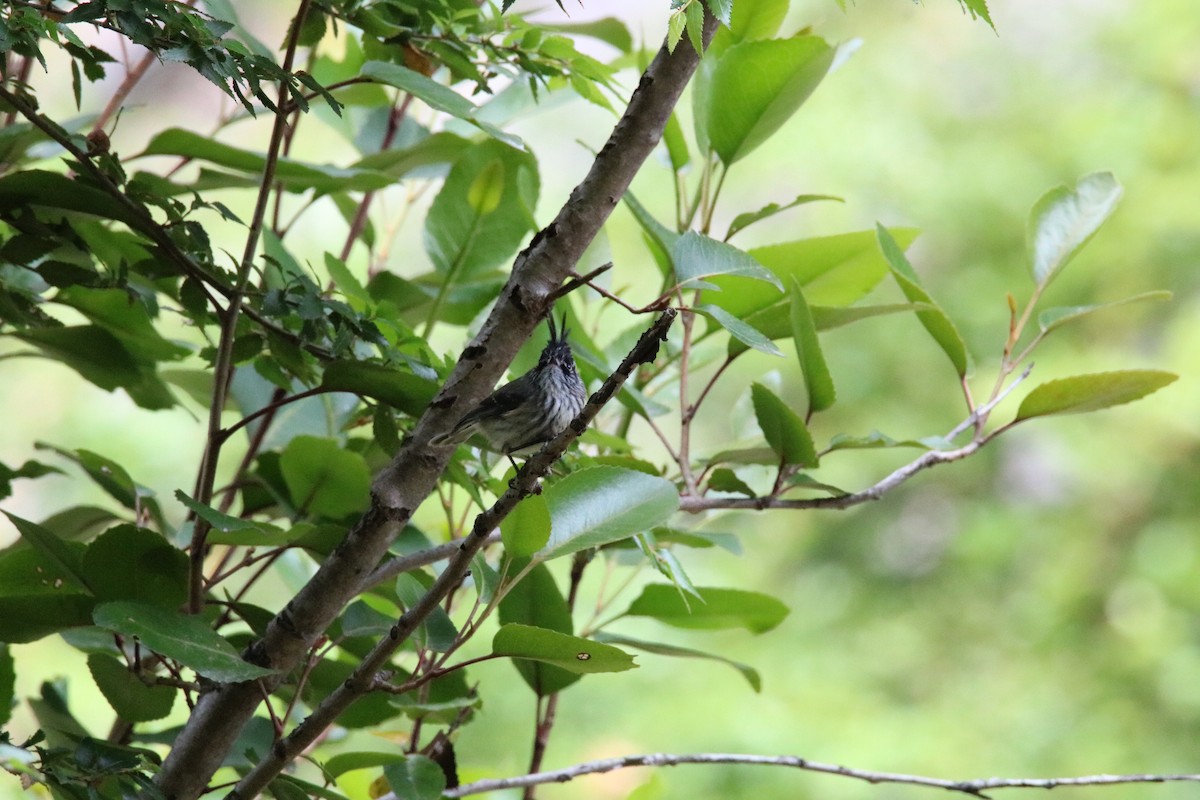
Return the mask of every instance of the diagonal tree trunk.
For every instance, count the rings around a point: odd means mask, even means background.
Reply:
[[[672,111],[698,65],[698,54],[685,42],[670,53],[663,47],[641,78],[629,104],[586,175],[555,218],[517,258],[509,280],[489,318],[388,468],[375,481],[371,506],[307,584],[273,619],[262,638],[247,650],[246,659],[284,674],[294,668],[375,568],[400,529],[435,486],[449,453],[431,451],[426,444],[434,435],[448,430],[463,412],[490,391],[523,342],[532,334],[553,291],[562,283],[600,229],[659,140]],[[258,682],[221,684],[203,695],[167,757],[156,781],[169,800],[191,800],[201,794],[265,694]],[[710,15],[706,16],[704,42],[710,41],[718,23]],[[264,681],[272,690],[282,678]]]

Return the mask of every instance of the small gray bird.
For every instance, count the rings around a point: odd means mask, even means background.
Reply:
[[[509,455],[540,445],[558,435],[578,414],[586,403],[586,389],[578,374],[567,335],[565,313],[558,331],[552,315],[548,319],[550,338],[534,368],[496,390],[462,418],[452,430],[430,440],[433,445],[458,444],[479,432],[494,450]]]

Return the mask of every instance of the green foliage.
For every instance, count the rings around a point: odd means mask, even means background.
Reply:
[[[320,2],[280,26],[280,47],[264,45],[237,17],[244,4],[96,0],[57,11],[16,3],[0,9],[0,49],[8,70],[0,90],[0,360],[33,355],[132,405],[121,436],[157,437],[139,421],[192,417],[186,441],[162,440],[187,477],[147,475],[118,446],[99,454],[68,429],[43,449],[59,467],[28,458],[0,465],[0,500],[53,479],[82,484],[100,498],[68,503],[34,522],[5,511],[20,540],[0,552],[0,642],[26,644],[58,634],[84,665],[71,680],[91,681],[118,718],[111,738],[153,750],[96,740],[57,682],[27,700],[41,731],[19,747],[0,741],[0,756],[63,798],[159,797],[152,778],[197,699],[214,685],[254,682],[268,702],[225,757],[221,779],[236,780],[280,750],[276,743],[338,691],[364,692],[336,717],[341,732],[315,745],[311,764],[268,783],[275,797],[342,797],[333,782],[366,769],[401,798],[438,798],[456,776],[452,746],[461,727],[500,718],[480,697],[512,690],[511,671],[474,662],[509,658],[537,702],[539,746],[553,729],[556,695],[598,673],[632,670],[631,648],[662,658],[725,664],[759,693],[764,681],[751,656],[682,646],[669,638],[739,629],[764,635],[788,619],[788,605],[758,590],[774,567],[759,564],[726,586],[696,586],[688,571],[712,580],[712,559],[741,551],[740,534],[708,531],[682,512],[852,505],[896,488],[870,479],[872,450],[920,450],[920,457],[955,459],[1032,417],[1096,411],[1141,398],[1176,380],[1169,372],[1135,369],[1047,379],[1027,394],[1006,426],[989,420],[1047,335],[1110,309],[1170,295],[1150,291],[1115,300],[1043,307],[1042,293],[1111,217],[1123,191],[1110,173],[1095,173],[1043,195],[1028,217],[1028,259],[1035,286],[1023,309],[1010,296],[1007,339],[975,341],[982,327],[939,304],[909,259],[915,228],[789,232],[782,241],[752,238],[797,208],[830,199],[855,209],[880,203],[787,188],[782,200],[757,195],[741,208],[722,195],[729,172],[772,169],[767,148],[827,77],[839,52],[812,31],[784,32],[786,0],[675,0],[663,34],[668,48],[702,49],[705,15],[721,23],[690,90],[691,132],[672,109],[658,109],[674,209],[664,214],[652,192],[622,198],[643,236],[636,275],[556,298],[588,388],[606,379],[648,323],[639,313],[675,308],[682,316],[655,362],[643,365],[538,488],[485,530],[474,521],[517,481],[466,445],[449,454],[434,501],[386,509],[372,477],[407,443],[443,424],[455,387],[442,388],[464,343],[496,301],[531,316],[526,287],[508,280],[520,247],[575,232],[548,227],[543,185],[558,188],[558,160],[505,127],[550,93],[619,111],[631,84],[613,80],[619,69],[648,59],[621,20],[538,22],[467,0]],[[947,435],[878,433],[851,402],[910,314],[954,366],[954,378],[929,369],[928,394],[962,395],[965,419]],[[343,557],[362,527],[382,518],[397,532],[388,552],[353,579],[357,593],[295,668],[269,669],[252,643],[269,629],[293,633],[288,600],[325,559]],[[160,63],[184,64],[236,100],[200,126],[130,107],[149,140],[136,154],[96,83],[122,69],[131,86]],[[500,539],[473,556],[470,577],[433,597],[446,556],[498,527]],[[876,327],[880,351],[847,355],[827,334],[863,322]],[[0,647],[0,722],[12,715],[22,661]],[[968,341],[977,353],[1002,353],[979,398],[972,395]],[[415,616],[408,639],[365,679],[363,661]],[[668,626],[661,642],[611,630],[650,619]],[[356,728],[397,739],[396,752],[362,751]],[[79,118],[64,118],[54,98],[69,71]],[[401,467],[431,473],[443,456],[429,450]],[[575,42],[583,36],[619,53],[607,64]],[[701,441],[714,420],[745,441]],[[965,11],[993,24],[983,0],[960,0]],[[925,354],[914,351],[897,370],[925,372]],[[145,68],[125,56],[127,43],[149,51]],[[542,342],[534,342],[514,362],[530,367]],[[175,480],[161,502],[151,486]]]

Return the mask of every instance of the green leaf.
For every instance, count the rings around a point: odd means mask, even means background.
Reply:
[[[280,470],[295,507],[313,514],[337,519],[364,510],[370,502],[370,471],[361,455],[341,448],[334,440],[309,436],[297,436],[290,441],[280,457]]]
[[[347,297],[364,302],[370,299],[365,287],[348,268],[344,261],[327,251],[324,256],[325,265],[330,277],[341,293]]]
[[[995,32],[995,26],[992,20],[985,0],[959,0],[960,6],[971,15],[972,19],[978,18],[983,19]]]
[[[367,155],[354,164],[354,168],[383,172],[396,180],[413,173],[423,176],[444,174],[445,165],[452,164],[474,145],[471,141],[455,134],[447,132],[436,132],[407,147],[392,148]]]
[[[782,293],[783,287],[776,275],[761,265],[753,256],[731,245],[716,240],[694,231],[689,231],[677,238],[671,248],[671,255],[676,271],[676,279],[680,286],[686,286],[714,276],[722,276],[751,278],[769,283]]]
[[[649,247],[664,275],[670,275],[673,269],[671,262],[671,252],[680,235],[657,220],[637,199],[632,192],[626,190],[623,200],[643,232]]]
[[[731,12],[734,4],[733,0],[705,0],[710,11],[722,24],[727,26],[731,24]]]
[[[571,612],[553,577],[544,564],[536,564],[521,581],[512,586],[499,605],[499,621],[501,625],[524,624],[569,634],[573,631]],[[561,691],[580,679],[579,675],[548,664],[519,659],[514,665],[523,679],[538,696],[545,696]],[[526,562],[516,561],[510,565],[510,573],[520,572]]]
[[[393,752],[345,752],[333,756],[323,763],[323,771],[335,779],[348,772],[361,769],[369,769],[403,762],[409,757],[403,753]]]
[[[597,466],[575,471],[544,491],[544,495],[552,520],[550,541],[537,555],[538,560],[547,560],[620,540],[663,523],[678,509],[678,491],[670,481],[637,471],[605,466]]]
[[[21,170],[0,178],[0,216],[11,219],[13,211],[28,205],[80,212],[123,222],[136,229],[142,222],[141,217],[115,201],[109,194],[86,183],[59,173],[42,170]]]
[[[1043,195],[1032,208],[1027,228],[1027,245],[1032,276],[1040,288],[1046,286],[1091,238],[1113,212],[1123,193],[1123,189],[1110,172],[1092,173],[1081,178],[1075,187],[1059,186]]]
[[[724,240],[728,241],[734,235],[754,223],[800,205],[823,200],[844,202],[844,199],[836,196],[817,194],[801,194],[790,202],[783,205],[771,203],[753,212],[747,212],[737,215],[730,224]]]
[[[420,73],[390,62],[380,61],[367,61],[362,68],[360,76],[399,88],[415,96],[431,108],[448,114],[471,124],[490,136],[506,145],[523,151],[527,149],[519,137],[502,131],[488,123],[476,118],[479,109],[467,99],[450,88]]]
[[[556,631],[522,624],[505,624],[494,635],[492,646],[494,655],[533,660],[553,665],[574,673],[584,674],[625,671],[637,667],[631,656],[618,648]]]
[[[624,53],[630,53],[633,48],[633,39],[626,24],[613,16],[587,22],[546,24],[539,22],[539,27],[546,30],[575,35],[588,36],[606,42]]]
[[[703,38],[704,8],[700,0],[695,0],[686,6],[687,24],[687,31],[691,45],[697,54],[703,56],[704,52]]]
[[[115,336],[103,328],[93,325],[83,325],[25,330],[11,335],[39,348],[44,354],[69,366],[87,380],[103,389],[111,391],[117,388],[137,388],[143,381],[143,375],[135,358]]]
[[[89,545],[82,563],[82,570],[98,601],[133,600],[169,608],[181,606],[187,600],[189,567],[188,556],[154,531],[132,525],[119,525],[101,535]]]
[[[170,686],[150,686],[146,684],[123,664],[111,656],[95,653],[88,656],[87,662],[89,670],[97,686],[120,719],[131,723],[151,721],[161,719],[169,714],[174,703],[177,689]]]
[[[807,301],[813,306],[846,306],[863,297],[888,274],[888,265],[877,244],[874,230],[805,239],[750,249],[749,254],[787,284],[794,276],[804,288]],[[774,288],[758,282],[743,281],[717,276],[709,281],[725,291],[704,296],[704,301],[718,304],[734,315],[746,320],[765,332],[767,328],[751,319],[750,315],[786,300]],[[898,229],[892,232],[905,247],[917,236],[914,229]],[[785,310],[782,318],[786,334],[790,336],[790,313]]]
[[[713,469],[708,479],[708,489],[714,491],[743,494],[748,497],[756,497],[756,492],[730,469],[725,467]]]
[[[687,21],[684,10],[681,8],[672,12],[668,20],[668,29],[666,41],[667,47],[669,52],[673,52],[683,35]]]
[[[384,765],[384,774],[392,791],[399,800],[436,800],[441,797],[446,787],[445,774],[439,765],[425,756],[412,754],[404,756],[403,762]]]
[[[249,532],[254,534],[237,543],[248,544],[266,544],[269,539],[282,536],[284,532],[276,526],[244,519],[222,513],[206,505],[194,500],[181,490],[176,490],[175,497],[185,506],[207,522],[215,533],[236,533]],[[208,540],[212,543],[232,544],[227,540],[217,541],[211,533]]]
[[[0,642],[22,643],[34,641],[50,634],[74,627],[90,625],[95,599],[80,588],[68,569],[47,555],[31,547],[19,547],[0,551]],[[63,542],[74,553],[66,560],[80,560],[84,551],[83,544]]]
[[[91,587],[83,570],[80,549],[65,542],[46,529],[37,524],[0,509],[0,513],[4,513],[24,540],[36,550],[41,556],[54,565],[57,571],[75,588],[91,593]]]
[[[714,65],[698,75],[693,98],[698,141],[707,143],[727,167],[746,156],[770,137],[794,114],[822,80],[832,63],[835,50],[818,37],[801,35],[786,39],[742,42],[731,46],[719,55]]]
[[[419,416],[437,392],[437,384],[399,366],[387,366],[366,361],[339,359],[327,364],[322,376],[321,387],[329,390],[350,392],[381,401],[411,416]]]
[[[693,307],[693,311],[707,316],[712,319],[731,334],[733,338],[747,347],[775,356],[784,356],[778,347],[765,335],[746,322],[730,314],[718,306],[711,304],[701,304]]]
[[[531,156],[494,141],[487,141],[469,150],[454,164],[430,207],[425,223],[424,240],[425,248],[434,267],[453,285],[478,275],[499,265],[510,257],[528,233],[536,227],[531,210],[536,207],[539,185],[536,163]]]
[[[458,639],[458,630],[443,607],[436,606],[419,626],[418,631],[419,641],[421,645],[435,652],[448,652]],[[397,577],[395,587],[397,596],[405,609],[410,609],[418,604],[429,588],[414,573],[404,573]]]
[[[175,128],[159,132],[149,143],[142,155],[169,155],[201,160],[231,169],[256,175],[262,175],[266,164],[265,155],[229,145],[197,132]],[[304,163],[290,158],[281,158],[277,160],[275,177],[287,190],[295,192],[314,190],[320,193],[330,193],[342,191],[373,191],[385,188],[394,182],[394,178],[386,173],[370,170]]]
[[[690,155],[686,140],[676,114],[672,113],[664,130],[663,139],[671,164],[672,170],[677,173],[686,167],[690,161]]]
[[[921,285],[918,277],[901,248],[883,225],[877,225],[877,233],[881,250],[891,266],[893,275],[906,297],[914,303],[921,303],[931,307],[917,312],[918,319],[949,358],[960,378],[965,377],[970,367],[965,343],[954,324]]]
[[[658,655],[672,657],[710,660],[725,664],[738,671],[745,679],[756,693],[761,692],[761,677],[757,670],[747,665],[718,655],[678,646],[641,640],[625,636],[612,634],[601,631],[596,634],[596,639],[601,642],[635,648]]]
[[[663,584],[651,584],[644,587],[641,595],[633,601],[623,616],[640,616],[651,617],[675,627],[711,630],[733,628],[743,628],[754,633],[761,633],[776,627],[788,615],[788,609],[778,600],[762,593],[724,588],[698,588],[702,603],[692,599],[687,603],[674,587]]]
[[[523,499],[502,521],[500,525],[502,540],[506,551],[513,557],[522,558],[531,556],[547,544],[551,531],[551,518],[548,504],[542,495],[530,495]]]
[[[815,328],[819,332],[878,316],[900,313],[909,313],[930,308],[925,304],[898,303],[876,305],[843,307],[809,306]],[[771,340],[795,338],[791,318],[791,305],[790,301],[781,302],[750,314],[745,321]],[[731,340],[727,351],[732,358],[748,349],[746,345],[736,340]]]
[[[918,448],[927,450],[934,449],[940,449],[948,443],[940,437],[932,437],[921,440],[897,440],[878,431],[874,431],[864,436],[857,436],[846,434],[840,434],[833,436],[825,452],[831,452],[844,449],[880,449],[906,447]]]
[[[814,444],[803,420],[777,396],[762,384],[756,383],[751,386],[753,404],[757,420],[771,448],[785,463],[806,466],[816,466],[817,460]]]
[[[148,648],[168,658],[174,659],[205,677],[218,682],[241,682],[271,675],[273,671],[245,662],[227,640],[212,630],[201,618],[182,614],[155,606],[125,601],[114,601],[97,606],[93,615],[94,622],[101,627],[128,636],[135,636]]]
[[[1179,378],[1177,374],[1152,370],[1126,370],[1075,376],[1049,381],[1034,388],[1022,401],[1014,422],[1045,415],[1090,412],[1134,401],[1165,387]]]
[[[1079,306],[1047,308],[1038,315],[1038,322],[1042,332],[1047,333],[1063,325],[1093,313],[1123,305],[1149,300],[1158,301],[1172,300],[1172,293],[1168,291],[1151,291],[1107,303]]]
[[[809,414],[829,408],[836,401],[836,393],[832,378],[821,349],[813,316],[797,280],[793,277],[790,295],[791,324],[798,357],[808,393],[809,407]]]
[[[16,469],[11,468],[0,461],[0,500],[8,497],[12,494],[11,482],[21,478],[34,479],[51,474],[65,474],[61,469],[29,459]]]
[[[140,362],[150,364],[157,361],[178,359],[190,354],[190,349],[165,340],[156,330],[145,306],[136,300],[126,291],[119,289],[97,289],[75,285],[62,290],[55,298],[56,302],[75,308],[120,340],[130,354]]]

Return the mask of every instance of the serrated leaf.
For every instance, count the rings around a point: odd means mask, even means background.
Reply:
[[[758,592],[721,588],[701,588],[697,590],[702,601],[691,600],[686,603],[674,587],[662,584],[651,584],[644,587],[642,594],[631,603],[623,616],[641,616],[650,617],[675,627],[711,630],[733,628],[743,628],[754,633],[761,633],[776,627],[788,614],[787,606],[775,598]]]
[[[1127,370],[1074,376],[1044,383],[1034,388],[1022,401],[1014,422],[1046,415],[1090,412],[1134,401],[1165,387],[1179,378],[1177,374],[1153,370]]]
[[[747,347],[775,356],[783,356],[782,352],[769,338],[749,324],[734,316],[718,306],[711,304],[701,304],[693,307],[692,311],[703,314],[716,322],[729,333],[733,338]]]
[[[1047,285],[1091,238],[1113,212],[1123,193],[1123,189],[1110,172],[1091,173],[1080,179],[1074,188],[1059,186],[1044,194],[1032,208],[1027,228],[1027,245],[1032,277],[1041,288]]]
[[[597,466],[575,471],[544,491],[544,495],[552,520],[550,542],[534,556],[542,561],[567,555],[583,549],[600,546],[623,539],[661,524],[678,509],[678,491],[670,481],[634,470],[605,466]]]
[[[751,388],[753,404],[757,420],[769,445],[779,458],[788,464],[796,464],[804,466],[815,466],[818,461],[812,439],[802,419],[777,396],[762,384],[754,383]]]
[[[761,677],[758,671],[748,665],[718,655],[678,646],[655,642],[651,642],[601,631],[596,634],[596,639],[605,643],[630,647],[658,655],[673,657],[709,660],[728,665],[740,673],[755,692],[761,692]]]
[[[813,317],[798,281],[793,276],[790,295],[790,311],[792,332],[802,373],[808,393],[809,414],[829,408],[836,400],[836,393],[832,378],[821,349]]]
[[[98,605],[92,615],[96,625],[127,636],[135,636],[148,648],[164,656],[175,660],[212,680],[220,682],[241,682],[271,675],[273,671],[244,661],[228,640],[216,633],[200,618],[142,603],[116,601]]]
[[[703,56],[704,51],[703,38],[704,10],[702,4],[699,0],[695,0],[686,6],[687,24],[686,28],[690,43],[697,54]]]
[[[506,551],[515,558],[523,558],[531,556],[547,544],[551,533],[551,517],[549,508],[544,497],[540,495],[530,495],[523,499],[502,521],[500,525],[502,540]]]
[[[881,225],[877,225],[877,233],[881,250],[891,266],[893,276],[908,299],[913,302],[928,305],[929,309],[916,312],[918,319],[950,360],[960,378],[965,377],[970,367],[965,343],[951,320],[923,288],[915,271],[892,235]]]
[[[522,624],[506,624],[499,629],[493,638],[492,649],[494,655],[533,660],[553,665],[573,673],[584,674],[625,671],[637,667],[631,656],[618,648],[556,631]]]
[[[751,255],[733,246],[693,231],[689,231],[678,237],[671,248],[671,256],[676,272],[676,279],[680,286],[686,286],[716,276],[751,278],[769,283],[779,291],[783,292],[783,286],[778,277],[762,265]]]
[[[1047,333],[1067,323],[1096,312],[1132,303],[1150,300],[1159,301],[1172,300],[1172,292],[1159,290],[1147,292],[1107,303],[1079,306],[1047,308],[1038,315],[1038,323],[1043,333]]]
[[[668,20],[668,29],[666,41],[667,47],[669,52],[673,52],[683,35],[687,20],[684,12],[681,8],[672,12]]]
[[[792,201],[785,204],[771,203],[753,212],[747,212],[737,215],[730,224],[724,240],[727,241],[734,235],[752,224],[775,215],[783,211],[808,203],[825,200],[844,202],[843,198],[831,195],[813,194],[800,194]]]

